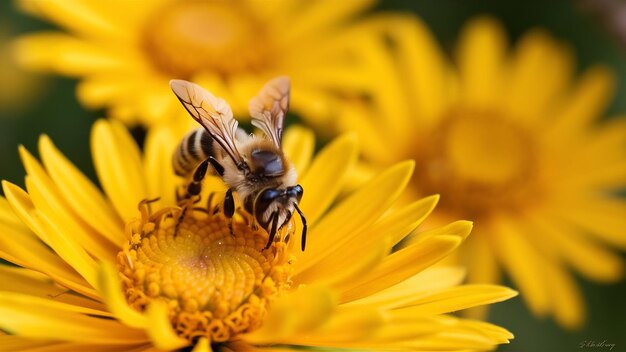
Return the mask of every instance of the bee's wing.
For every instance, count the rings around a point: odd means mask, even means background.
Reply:
[[[235,144],[235,139],[238,123],[233,117],[232,111],[228,104],[222,99],[216,97],[197,84],[182,80],[170,80],[170,86],[175,94],[192,117],[206,129],[210,134],[222,147],[236,164],[244,162]]]
[[[263,86],[258,95],[251,100],[249,104],[249,109],[252,120],[252,124],[263,131],[274,143],[279,149],[281,144],[281,138],[283,127],[284,118],[289,108],[290,90],[290,82],[289,77],[281,76],[271,80]]]

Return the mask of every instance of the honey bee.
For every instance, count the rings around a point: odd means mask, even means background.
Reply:
[[[293,166],[285,156],[281,147],[281,141],[284,119],[289,107],[290,81],[287,77],[277,77],[265,84],[257,95],[249,102],[249,111],[252,118],[252,124],[263,132],[267,138],[247,134],[238,124],[229,106],[223,99],[216,97],[198,85],[184,80],[171,80],[170,85],[174,93],[194,120],[202,126],[186,134],[177,148],[173,158],[173,166],[177,175],[185,177],[193,175],[183,198],[188,201],[201,193],[201,183],[207,172],[216,172],[228,187],[224,200],[223,209],[224,214],[229,220],[229,225],[232,235],[232,218],[235,212],[234,191],[243,200],[244,208],[269,235],[268,241],[264,249],[268,249],[274,240],[276,233],[290,221],[294,211],[298,212],[303,224],[301,247],[305,250],[307,226],[306,220],[298,205],[303,195],[303,187],[297,183],[297,174]]]

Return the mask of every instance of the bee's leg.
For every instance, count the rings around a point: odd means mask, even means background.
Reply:
[[[174,236],[176,236],[180,225],[183,221],[189,207],[197,201],[192,201],[192,198],[200,195],[202,187],[201,186],[201,182],[204,178],[206,174],[208,167],[208,159],[201,162],[198,166],[194,172],[193,179],[187,186],[186,192],[183,198],[182,203],[182,210],[177,221],[175,228]]]
[[[209,156],[207,159],[208,163],[209,161],[219,176],[223,176],[225,171],[224,167],[212,156]]]
[[[195,196],[198,196],[201,192],[201,182],[204,178],[206,174],[208,167],[208,158],[207,160],[202,161],[196,169],[194,173],[192,181],[188,184],[185,196],[184,197],[185,199],[189,199]]]
[[[228,219],[228,225],[230,232],[231,236],[235,237],[234,236],[234,234],[232,226],[232,218],[234,214],[235,210],[234,197],[233,199],[232,189],[228,189],[225,196],[224,201],[224,214]]]
[[[211,192],[208,197],[207,202],[206,209],[208,214],[211,214],[211,212],[213,208],[213,201],[215,196],[215,192]]]
[[[270,247],[274,240],[277,231],[278,225],[277,227],[278,219],[278,212],[276,211],[274,212],[273,212],[271,217],[272,225],[269,234],[268,241],[266,245],[263,250],[266,250]]]
[[[301,245],[301,250],[304,251],[305,249],[306,244],[307,226],[307,222],[305,217],[301,210],[299,208],[297,204],[293,204],[300,217],[303,224],[302,236]]]
[[[289,222],[292,216],[292,213],[289,211],[287,211],[285,220],[283,222],[278,229],[280,230],[281,229]]]
[[[288,211],[287,212],[286,217],[282,224],[280,226],[278,230],[280,231],[284,226],[288,224],[291,219],[292,215],[293,215],[292,212]],[[288,243],[290,239],[290,235],[288,232],[283,240],[286,243]]]
[[[256,212],[256,206],[254,197],[250,196],[248,198],[244,200],[244,208],[248,219],[247,224],[252,230],[256,231],[258,230],[257,221],[255,216]]]

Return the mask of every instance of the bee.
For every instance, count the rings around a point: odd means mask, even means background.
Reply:
[[[240,128],[229,106],[223,99],[216,97],[198,85],[184,80],[171,80],[170,85],[174,93],[193,119],[198,122],[201,126],[185,135],[176,150],[173,159],[173,166],[177,175],[185,177],[193,175],[186,189],[185,199],[189,200],[201,194],[201,183],[208,171],[217,174],[228,187],[224,200],[223,209],[224,214],[229,220],[229,226],[232,235],[232,218],[235,212],[234,191],[243,200],[244,208],[253,218],[253,222],[259,225],[269,234],[268,241],[264,249],[268,249],[274,240],[276,233],[290,221],[294,211],[298,213],[303,223],[301,249],[305,250],[307,226],[305,217],[298,205],[303,195],[303,187],[297,183],[297,174],[294,167],[285,156],[281,147],[281,142],[284,119],[289,107],[290,91],[290,80],[286,77],[277,77],[265,84],[257,95],[249,102],[249,111],[252,118],[252,125],[258,128],[264,133],[266,138],[248,134]],[[209,171],[209,164],[213,167]]]

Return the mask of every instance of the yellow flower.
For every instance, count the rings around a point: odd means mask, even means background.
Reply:
[[[166,83],[173,78],[194,81],[227,100],[237,116],[246,117],[248,99],[270,78],[280,75],[290,75],[296,88],[292,101],[292,109],[304,118],[330,119],[341,104],[339,98],[371,93],[371,84],[365,79],[374,68],[368,55],[370,36],[357,29],[355,17],[370,5],[373,0],[323,1],[288,0],[274,1],[244,0],[235,1],[175,0],[156,0],[136,2],[117,0],[103,2],[82,0],[18,0],[18,4],[26,12],[60,26],[64,32],[50,31],[28,35],[20,39],[15,47],[23,67],[80,78],[77,95],[83,104],[91,108],[108,107],[112,116],[130,124],[139,123],[147,124],[183,114]]]
[[[44,79],[31,72],[26,71],[19,67],[8,44],[14,35],[13,23],[4,15],[0,15],[0,82],[6,82],[0,86],[0,116],[6,116],[22,110],[28,105],[32,105],[40,96],[45,85]]]
[[[501,269],[511,277],[532,311],[538,316],[553,315],[561,325],[573,328],[584,323],[584,302],[569,268],[594,281],[609,282],[622,278],[623,262],[609,247],[626,248],[626,202],[611,192],[626,185],[626,124],[623,118],[597,121],[613,93],[613,76],[603,67],[592,67],[575,80],[573,58],[568,48],[538,29],[523,36],[513,50],[508,50],[504,31],[495,20],[479,17],[464,28],[455,51],[455,66],[448,62],[427,29],[412,18],[399,18],[391,26],[389,21],[374,24],[394,44],[388,59],[395,68],[388,76],[388,94],[380,99],[370,112],[364,108],[356,109],[339,119],[344,129],[356,130],[362,136],[364,156],[374,165],[389,165],[399,160],[414,159],[417,166],[409,187],[414,196],[441,193],[441,205],[431,218],[433,224],[460,218],[473,220],[476,225],[473,236],[458,254],[461,262],[467,265],[469,282],[491,283],[500,281]]]
[[[96,171],[104,193],[92,183],[44,135],[39,141],[40,162],[22,147],[20,152],[26,171],[26,191],[6,181],[2,182],[6,198],[0,198],[0,257],[18,266],[0,265],[0,328],[11,335],[0,336],[2,348],[20,352],[47,345],[51,350],[143,351],[170,350],[188,346],[195,351],[253,351],[285,351],[299,346],[410,350],[487,350],[513,337],[508,331],[487,323],[457,318],[446,313],[508,299],[517,293],[507,288],[490,285],[458,285],[464,274],[460,268],[428,268],[457,248],[471,230],[471,224],[462,220],[420,234],[414,244],[394,253],[391,248],[430,214],[439,197],[433,196],[391,209],[412,176],[413,162],[401,162],[389,168],[343,200],[335,200],[358,154],[354,135],[341,136],[322,149],[313,160],[314,140],[312,132],[296,126],[285,133],[284,149],[301,174],[300,182],[306,191],[301,206],[311,227],[305,253],[300,251],[299,220],[294,222],[268,250],[263,250],[268,233],[247,226],[245,212],[235,217],[232,235],[212,193],[219,195],[225,189],[218,178],[207,179],[203,187],[208,192],[176,227],[179,220],[174,194],[184,181],[173,176],[171,156],[181,135],[166,127],[151,129],[142,155],[129,133],[119,122],[99,120],[92,129],[92,151]]]

